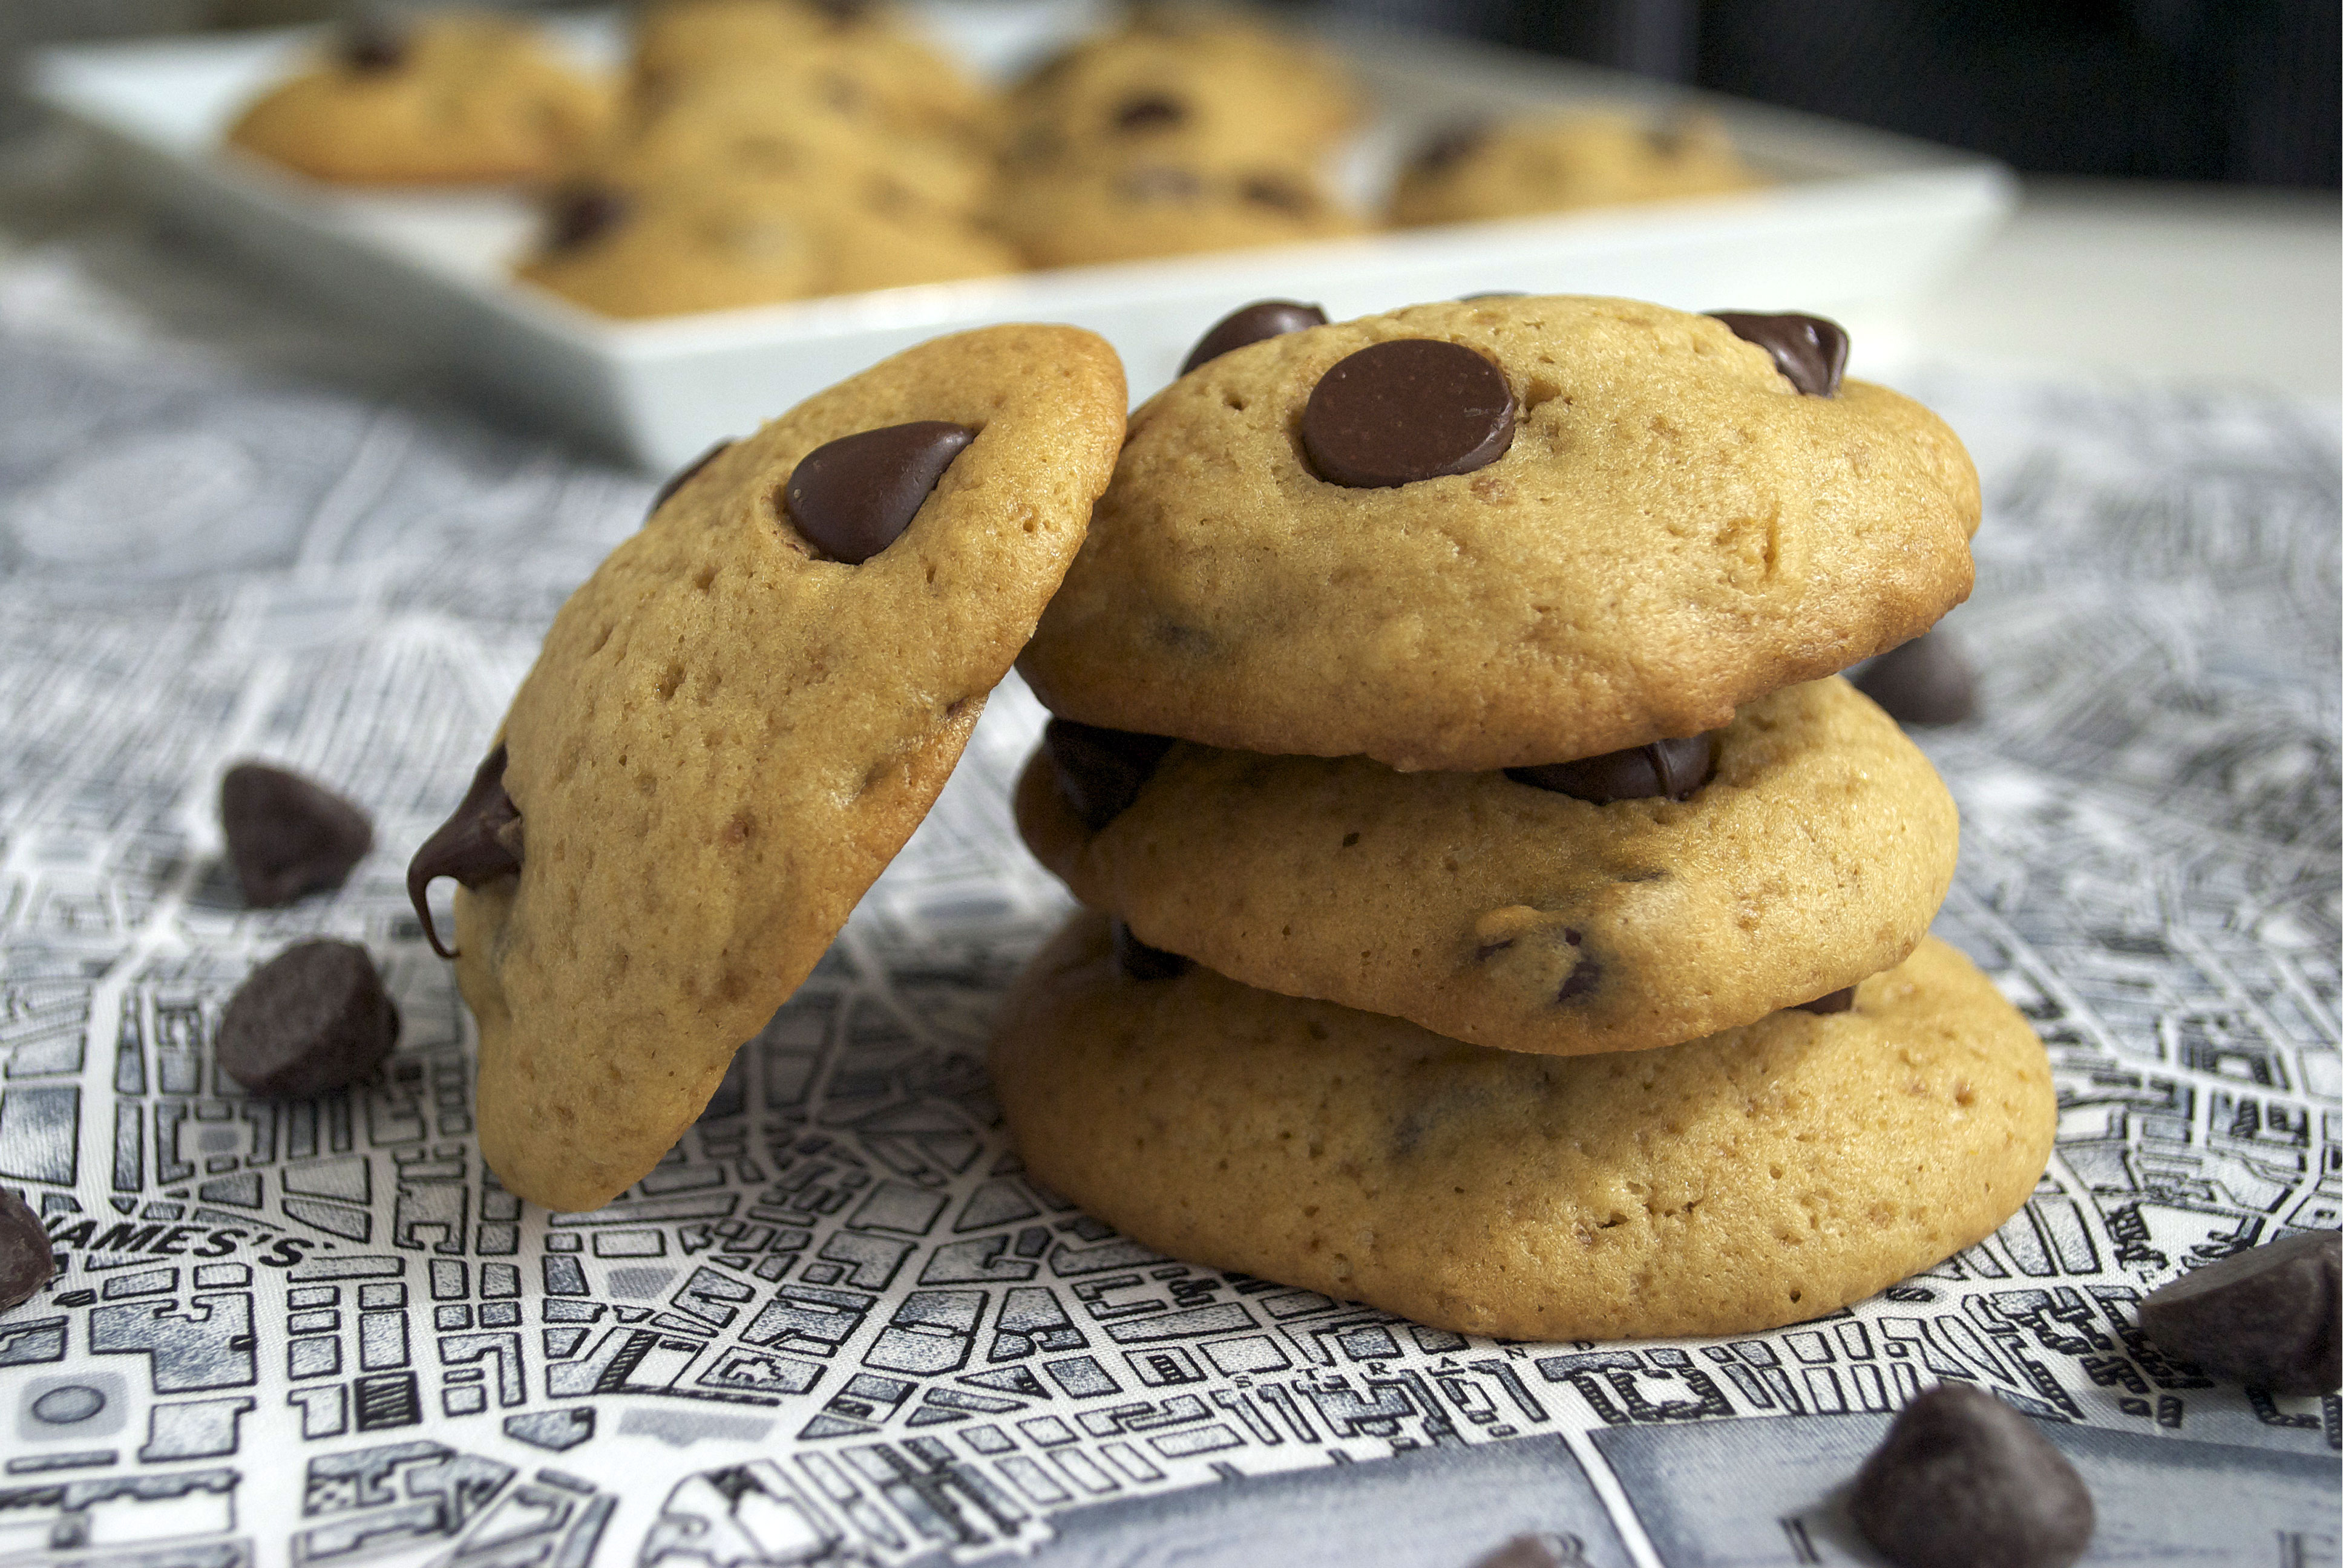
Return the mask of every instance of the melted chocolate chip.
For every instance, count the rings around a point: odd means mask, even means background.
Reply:
[[[1601,961],[1583,950],[1583,933],[1566,928],[1562,934],[1566,944],[1574,949],[1581,949],[1577,962],[1556,992],[1555,1001],[1562,1002],[1593,991],[1600,982],[1604,971]]]
[[[555,193],[548,205],[544,246],[547,250],[557,253],[581,248],[624,221],[629,206],[624,196],[604,187],[579,185],[568,186]]]
[[[1928,632],[1870,660],[1855,678],[1854,685],[1900,723],[1910,726],[1953,725],[1975,719],[1978,707],[1975,673],[1956,639],[1941,628]]]
[[[2082,1555],[2097,1521],[2088,1491],[2074,1469],[2020,1412],[1967,1383],[1944,1383],[1913,1399],[1859,1471],[1849,1493],[1848,1512],[1863,1536],[1903,1568],[2064,1568]]]
[[[1044,729],[1043,741],[1055,769],[1059,794],[1071,811],[1093,832],[1101,829],[1131,805],[1172,744],[1171,738],[1108,729],[1052,718]]]
[[[859,565],[882,551],[904,532],[951,463],[977,436],[968,427],[940,421],[920,421],[861,432],[827,443],[801,457],[787,482],[783,499],[789,518],[799,532],[836,560]]]
[[[1513,403],[1503,373],[1483,355],[1460,345],[1433,339],[1397,339],[1361,349],[1332,367],[1314,387],[1301,417],[1301,438],[1310,463],[1321,477],[1345,487],[1392,487],[1434,477],[1472,472],[1494,461],[1509,449],[1514,428]]]
[[[1123,100],[1112,118],[1117,132],[1130,134],[1159,131],[1181,125],[1189,117],[1187,106],[1178,98],[1167,94],[1154,93],[1136,95]]]
[[[357,73],[370,75],[395,71],[405,64],[408,54],[407,35],[391,18],[369,13],[358,15],[345,25],[339,52],[345,65]]]
[[[1135,980],[1148,981],[1175,978],[1191,968],[1191,960],[1180,955],[1149,946],[1135,937],[1126,923],[1117,919],[1112,924],[1113,952],[1118,964],[1125,974]]]
[[[2328,1230],[2298,1234],[2206,1264],[2146,1295],[2137,1308],[2138,1327],[2159,1349],[2250,1389],[2291,1395],[2329,1394],[2343,1382],[2343,1359],[2338,1359],[2338,1316],[2343,1303],[2343,1232]]]
[[[1738,337],[1768,350],[1781,374],[1803,395],[1834,397],[1839,387],[1849,348],[1847,334],[1835,321],[1797,313],[1774,315],[1731,311],[1707,313],[1723,323]]]
[[[370,819],[358,807],[312,781],[286,770],[256,763],[241,763],[230,769],[222,779],[219,806],[227,854],[248,907],[274,909],[311,891],[338,887],[373,845]]]
[[[1247,345],[1328,322],[1321,306],[1272,298],[1251,304],[1221,319],[1199,340],[1181,366],[1180,374],[1183,376],[1216,357]]]
[[[1832,1015],[1850,1011],[1855,1005],[1855,987],[1846,987],[1805,1002],[1796,1004],[1796,1010],[1817,1015]]]
[[[718,441],[669,477],[659,487],[651,501],[646,516],[654,513],[719,455],[734,444],[730,437]]]
[[[49,1282],[55,1275],[55,1251],[35,1212],[21,1199],[7,1190],[0,1190],[0,1312],[5,1312],[29,1299]]]
[[[307,1098],[356,1083],[373,1074],[397,1042],[400,1019],[366,950],[347,941],[315,940],[297,944],[253,971],[230,999],[222,1015],[214,1049],[220,1070],[254,1094],[281,1098]]]
[[[1487,139],[1488,130],[1484,124],[1470,123],[1449,126],[1438,132],[1420,148],[1408,166],[1411,172],[1421,175],[1437,175],[1469,155]]]
[[[1505,769],[1512,780],[1599,805],[1615,801],[1664,797],[1679,802],[1687,799],[1705,783],[1714,765],[1714,732],[1676,739],[1668,739],[1571,762]]]
[[[445,959],[458,956],[437,939],[426,897],[429,882],[442,876],[452,877],[465,887],[476,889],[501,876],[516,874],[521,869],[521,816],[502,785],[508,754],[501,742],[480,765],[459,806],[417,850],[407,868],[407,881],[411,900],[433,950]]]

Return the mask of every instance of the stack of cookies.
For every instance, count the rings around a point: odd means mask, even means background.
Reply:
[[[1035,1175],[1149,1246],[1468,1332],[1538,1340],[1746,1332],[1818,1315],[1874,1292],[1991,1232],[2026,1200],[2048,1157],[2055,1111],[2046,1055],[2022,1019],[1962,957],[1925,935],[1953,875],[1957,817],[1926,758],[1835,671],[1917,636],[1967,593],[1979,494],[1958,439],[1926,408],[1842,375],[1845,335],[1813,317],[1698,316],[1613,299],[1488,297],[1333,324],[1285,301],[1248,307],[1208,334],[1182,377],[1139,409],[1086,542],[1020,666],[1056,719],[1018,788],[1021,832],[1089,909],[1043,950],[1003,1006],[993,1064],[1005,1114]]]

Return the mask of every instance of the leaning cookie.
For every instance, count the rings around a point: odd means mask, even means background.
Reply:
[[[469,797],[409,867],[417,909],[431,877],[457,877],[458,980],[480,1027],[479,1131],[484,1156],[510,1191],[558,1210],[598,1207],[648,1171],[704,1106],[734,1053],[810,970],[861,893],[920,820],[1071,556],[1116,451],[1125,393],[1119,361],[1104,341],[1074,328],[1011,325],[932,340],[816,397],[693,471],[559,611]]]
[[[2046,1164],[2056,1105],[2044,1050],[2018,1012],[1955,950],[1930,939],[1902,965],[1859,986],[1852,1010],[1822,1018],[1796,1010],[1664,1050],[1563,1059],[1496,1051],[1448,1040],[1400,1020],[1245,988],[1202,968],[1141,980],[1112,957],[1107,920],[1085,913],[1044,949],[1004,1000],[990,1058],[997,1095],[1033,1176],[1144,1245],[1175,1257],[1304,1287],[1455,1331],[1539,1341],[1747,1332],[1816,1317],[1869,1295],[1988,1235],[2023,1203]]]
[[[1190,957],[1251,986],[1405,1018],[1445,1036],[1511,1050],[1570,1055],[1669,1046],[1829,996],[1902,960],[1921,939],[1948,890],[1957,853],[1957,810],[1926,759],[1885,713],[1835,678],[1758,699],[1714,735],[1566,767],[1477,774],[1403,774],[1367,759],[1277,757],[1175,745],[1119,811],[1138,738],[1081,733],[1060,720],[1019,783],[1017,821],[1029,846],[1085,903],[1122,919],[1144,942]]]
[[[1586,757],[1722,726],[1742,702],[1826,674],[1918,634],[1968,594],[1978,497],[1975,470],[1955,435],[1925,408],[1886,389],[1840,378],[1845,334],[1811,317],[1706,317],[1611,298],[1509,297],[1428,306],[1280,335],[1212,357],[1142,406],[1082,551],[1019,667],[1047,707],[1077,721],[1254,751],[1370,756],[1401,769],[1473,771]]]

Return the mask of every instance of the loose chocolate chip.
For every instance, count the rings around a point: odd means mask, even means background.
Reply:
[[[1301,417],[1301,442],[1318,476],[1343,487],[1391,487],[1431,478],[1472,472],[1494,461],[1508,450],[1514,429],[1513,402],[1503,373],[1483,355],[1461,345],[1433,339],[1397,339],[1361,349],[1332,367],[1315,386]]]
[[[942,421],[920,421],[861,432],[827,443],[801,458],[787,483],[784,500],[789,518],[801,534],[835,559],[858,565],[880,552],[902,534],[951,463],[977,436],[974,429]]]
[[[624,221],[628,204],[622,195],[604,187],[577,184],[555,192],[548,206],[544,246],[548,251],[558,253],[580,248]]]
[[[1676,739],[1668,739],[1574,761],[1506,769],[1506,776],[1515,781],[1602,806],[1615,801],[1664,797],[1679,802],[1687,799],[1706,782],[1714,764],[1714,732]]]
[[[1420,148],[1409,164],[1410,171],[1419,175],[1437,175],[1469,155],[1487,139],[1488,132],[1486,126],[1478,122],[1449,126],[1438,132]]]
[[[1043,741],[1054,766],[1060,795],[1071,810],[1092,831],[1101,829],[1131,805],[1172,744],[1171,738],[1108,729],[1052,718],[1044,729]]]
[[[1845,1012],[1853,1009],[1855,997],[1855,989],[1848,986],[1796,1006],[1796,1010],[1817,1015],[1829,1015]]]
[[[1978,708],[1975,673],[1956,639],[1941,628],[1922,635],[1867,662],[1853,683],[1901,724],[1925,726],[1958,724],[1975,719]]]
[[[1180,955],[1151,947],[1139,940],[1123,921],[1117,920],[1112,924],[1113,950],[1118,964],[1125,973],[1134,980],[1148,981],[1175,978],[1191,967],[1191,960]]]
[[[1201,338],[1180,367],[1182,377],[1216,357],[1249,344],[1326,323],[1328,318],[1321,306],[1269,298],[1247,306],[1221,319]]]
[[[404,65],[407,56],[407,41],[403,31],[390,17],[366,12],[349,21],[344,28],[341,42],[341,59],[353,71],[368,75],[394,71]]]
[[[2082,1555],[2096,1524],[2094,1506],[2081,1477],[2022,1413],[1990,1394],[1966,1384],[1945,1383],[1918,1396],[1906,1406],[1857,1473],[1848,1499],[1850,1515],[1865,1538],[1903,1568],[2063,1568]]]
[[[341,1088],[370,1076],[389,1054],[399,1034],[400,1019],[365,948],[343,941],[314,940],[295,945],[253,971],[228,1001],[221,1018],[215,1050],[218,1068],[254,1094],[277,1098],[307,1098]]]
[[[1802,395],[1834,397],[1839,387],[1850,345],[1846,332],[1835,322],[1808,315],[1717,311],[1707,313],[1725,324],[1736,337],[1768,350],[1779,370]]]
[[[508,754],[501,742],[481,764],[458,809],[417,849],[407,869],[407,880],[411,900],[432,948],[444,959],[458,956],[437,939],[427,900],[428,884],[440,876],[453,877],[465,887],[476,889],[501,876],[518,873],[521,869],[522,826],[519,812],[502,785]]]
[[[1125,99],[1115,113],[1113,122],[1117,131],[1127,134],[1158,131],[1180,125],[1188,118],[1188,109],[1181,100],[1166,93],[1136,95]]]
[[[248,907],[272,908],[289,903],[309,891],[338,887],[371,848],[374,834],[368,818],[358,807],[312,781],[283,769],[248,761],[231,768],[222,779],[219,805],[227,853]]]
[[[711,462],[734,444],[730,438],[725,438],[716,442],[681,468],[669,477],[659,487],[651,501],[646,516],[654,513]]]
[[[2137,1326],[2159,1349],[2250,1389],[2286,1394],[2333,1393],[2343,1382],[2343,1362],[2338,1361],[2338,1316],[2343,1309],[2343,1231],[2328,1230],[2298,1234],[2204,1265],[2147,1294],[2137,1307]]]
[[[0,1312],[5,1312],[29,1299],[51,1280],[55,1272],[54,1251],[37,1216],[24,1201],[6,1190],[0,1190]]]

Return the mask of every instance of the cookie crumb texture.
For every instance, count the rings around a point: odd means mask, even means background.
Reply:
[[[708,461],[563,606],[508,717],[506,787],[520,813],[522,870],[456,897],[459,982],[480,1024],[480,1137],[485,1156],[510,1191],[559,1211],[598,1207],[649,1171],[705,1104],[732,1056],[811,970],[860,896],[921,819],[1072,555],[1115,454],[1126,395],[1119,361],[1104,341],[1074,328],[1016,325],[922,344],[809,401]],[[841,437],[930,419],[976,430],[900,538],[860,566],[825,558],[789,520],[781,497],[800,457]]]
[[[1716,739],[1715,774],[1688,798],[1589,803],[1494,774],[1403,774],[1364,759],[1274,758],[1190,746],[1172,749],[1127,808],[1093,836],[1064,803],[1048,752],[1037,754],[1017,792],[1018,822],[1029,846],[1087,904],[1127,920],[1139,937],[1255,987],[1403,1017],[1445,1036],[1506,1050],[1561,1054],[1644,1050],[1695,1039],[1835,991],[1901,961],[1921,939],[1952,880],[1959,839],[1956,807],[1926,759],[1893,721],[1841,679],[1793,687],[1749,704]]]
[[[1951,429],[1909,398],[1855,380],[1829,397],[1802,396],[1762,349],[1713,318],[1628,301],[1557,296],[1431,305],[1271,337],[1214,358],[1141,406],[1086,544],[1019,667],[1052,711],[1089,723],[1251,751],[1371,757],[1402,769],[1480,770],[1564,761],[1720,727],[1741,704],[1783,686],[1827,675],[1916,635],[1967,595],[1979,503],[1974,467]],[[1410,337],[1455,342],[1501,367],[1516,403],[1516,429],[1505,454],[1473,470],[1381,488],[1344,488],[1312,470],[1298,431],[1311,393],[1333,366],[1369,345]]]
[[[2046,1055],[2021,1016],[1956,950],[1930,938],[1899,967],[1862,984],[1854,1010],[1824,1018],[1793,1010],[1694,1042],[1650,1051],[1564,1059],[1502,1052],[1447,1040],[1397,1020],[1250,990],[1201,968],[1160,981],[1131,980],[1112,962],[1107,920],[1084,913],[1044,948],[1003,1003],[991,1057],[996,1089],[1020,1150],[1035,1177],[1150,1248],[1213,1267],[1235,1269],[1460,1332],[1539,1341],[1753,1332],[1821,1316],[1933,1264],[1988,1234],[2020,1207],[2047,1161],[2056,1113]]]

